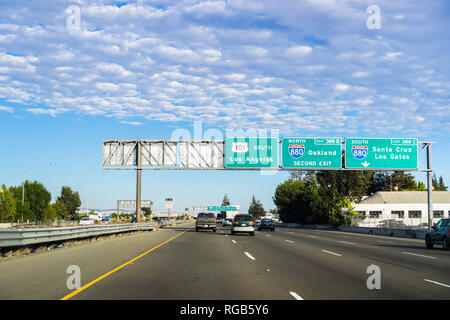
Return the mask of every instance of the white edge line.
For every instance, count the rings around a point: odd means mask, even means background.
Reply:
[[[289,292],[291,296],[292,296],[297,300],[304,300],[303,298],[296,293],[292,291]]]
[[[425,281],[439,285],[449,288],[450,288],[450,285],[448,285],[434,281],[433,280],[423,279]]]
[[[355,243],[346,241],[340,241],[340,243],[346,244],[355,245]]]
[[[284,240],[287,242],[292,243],[296,243],[294,241],[288,240]]]
[[[326,253],[327,253],[337,256],[341,256],[343,255],[339,254],[325,250],[320,250],[322,251]]]
[[[236,244],[236,241],[234,240],[231,241]]]
[[[243,252],[246,254],[244,255],[248,255],[246,256],[252,260],[255,260],[255,258],[247,252]]]

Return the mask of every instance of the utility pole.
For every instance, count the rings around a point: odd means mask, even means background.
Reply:
[[[137,168],[137,172],[136,199],[136,221],[139,223],[141,219],[141,189],[142,169],[142,164],[141,149],[141,145],[139,141],[138,140],[136,146]]]
[[[431,229],[433,224],[433,220],[432,195],[432,188],[433,190],[432,181],[432,165],[431,146],[431,142],[427,144],[427,185],[428,205],[428,229]]]

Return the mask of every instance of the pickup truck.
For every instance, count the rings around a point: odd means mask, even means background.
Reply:
[[[214,231],[212,232],[216,232],[216,217],[214,213],[199,213],[196,220],[196,231],[198,231],[201,229],[210,229]]]

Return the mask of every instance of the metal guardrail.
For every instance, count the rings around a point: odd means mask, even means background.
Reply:
[[[190,221],[188,220],[166,220],[159,223],[159,224],[163,226],[172,225],[176,224],[175,225],[184,223]]]
[[[109,234],[133,231],[148,230],[152,230],[157,227],[157,223],[131,223],[129,224],[95,225],[71,227],[45,228],[17,229],[8,229],[0,230],[0,248],[6,247],[23,246],[44,243],[68,240],[98,236]]]
[[[329,225],[302,225],[294,223],[276,223],[275,226],[280,227],[306,229],[331,230],[335,230],[345,232],[358,233],[376,235],[380,235],[396,237],[405,238],[425,239],[425,235],[428,230],[406,229],[396,229],[369,227],[343,226],[334,227]]]

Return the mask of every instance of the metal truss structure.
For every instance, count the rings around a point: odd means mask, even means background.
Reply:
[[[103,169],[123,169],[168,170],[191,170],[224,169],[224,141],[182,141],[160,140],[103,140],[102,165]]]

